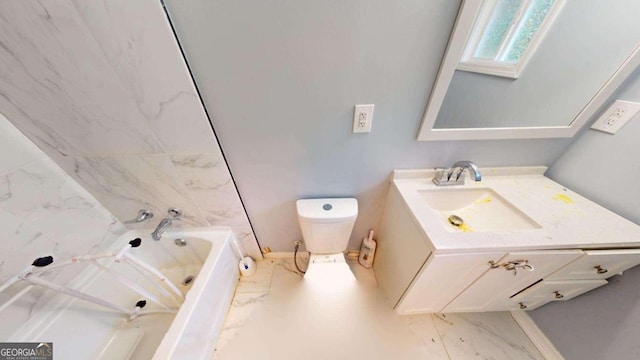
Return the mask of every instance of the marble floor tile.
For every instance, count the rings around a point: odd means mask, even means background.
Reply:
[[[347,263],[354,274],[359,283],[368,286],[373,287],[377,287],[377,281],[373,272],[372,269],[368,269],[360,265],[357,258],[347,258]]]
[[[438,332],[432,316],[428,314],[422,314],[420,315],[413,315],[400,317],[408,329],[420,340],[421,344],[429,355],[429,359],[449,359],[446,349]]]
[[[304,277],[296,269],[292,258],[268,259],[259,263],[255,276],[241,279],[223,329],[216,346],[216,352],[213,358],[217,360],[235,359],[276,359],[280,360],[353,359],[543,359],[509,313],[449,314],[398,316],[378,286],[373,271],[360,266],[356,259],[347,259],[348,267],[343,264],[335,269],[345,273],[329,278],[315,274]],[[308,260],[307,254],[302,254],[298,260],[301,269],[306,269]]]
[[[289,289],[294,288],[300,284],[304,275],[297,271],[294,264],[293,259],[276,259],[274,265],[274,269],[271,284],[271,292],[284,293]],[[299,265],[302,270],[306,269],[306,261],[303,263],[299,258]]]
[[[268,294],[268,292],[246,292],[244,293],[236,292],[226,319],[221,333],[217,341],[216,348],[213,359],[224,359],[224,350],[227,344],[234,339],[254,311],[261,306]]]
[[[237,293],[225,325],[227,329],[218,342],[215,359],[301,359],[356,359],[360,358],[387,359],[395,358],[402,359],[448,358],[432,323],[430,329],[420,330],[420,326],[429,324],[430,316],[423,316],[423,322],[413,321],[413,329],[406,325],[408,320],[396,315],[379,293],[380,289],[371,282],[361,282],[348,274],[339,278],[325,279],[313,277],[314,281],[302,277],[295,269],[292,259],[274,259],[273,277],[268,295],[261,293]],[[249,302],[250,316],[242,312],[244,306],[238,306],[243,302]],[[427,341],[421,337],[433,334]],[[350,271],[348,267],[342,266],[342,271]]]
[[[241,277],[236,289],[236,294],[243,293],[268,292],[271,286],[271,281],[276,261],[271,259],[265,259],[265,260],[256,262],[257,268],[254,274],[250,276],[243,276]]]
[[[514,359],[530,359],[545,360],[514,320],[509,312],[489,312],[487,313],[440,314],[433,314],[434,321],[444,343],[448,353],[452,359],[493,359],[498,360],[503,359],[507,360]]]

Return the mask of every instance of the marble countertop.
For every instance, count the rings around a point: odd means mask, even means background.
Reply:
[[[516,230],[490,231],[480,232],[456,230],[452,231],[422,199],[417,191],[444,188],[435,185],[431,180],[435,174],[435,170],[398,170],[393,173],[392,184],[400,193],[409,211],[422,230],[431,247],[438,253],[507,250],[589,248],[617,248],[640,247],[640,226],[589,200],[544,176],[545,166],[527,167],[481,168],[482,181],[476,182],[467,177],[465,185],[448,186],[449,189],[490,188],[539,224],[540,228]]]

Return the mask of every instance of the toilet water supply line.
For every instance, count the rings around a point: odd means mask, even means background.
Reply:
[[[19,281],[24,281],[31,283],[0,306],[0,312],[8,307],[22,296],[28,292],[36,285],[40,285],[58,292],[103,306],[128,315],[131,320],[140,315],[156,313],[175,313],[185,297],[176,286],[157,269],[134,256],[128,250],[141,245],[141,238],[136,238],[118,250],[104,254],[78,256],[52,265],[53,257],[49,256],[36,259],[33,263],[22,271],[8,279],[5,283],[0,286],[0,293]],[[133,311],[125,307],[44,279],[40,275],[55,269],[70,265],[86,261],[94,265],[100,270],[131,290],[159,305],[162,309],[141,311],[146,304],[145,300],[138,301]],[[116,262],[129,264],[159,291],[165,298],[170,300],[173,306],[166,305],[160,298],[126,277],[100,264],[96,259],[111,258]],[[165,284],[171,292],[162,287],[160,283]]]
[[[296,268],[300,273],[304,274],[307,272],[302,270],[301,270],[297,262],[297,255],[299,248],[302,243],[302,241],[298,240],[295,242],[294,257],[294,264]]]

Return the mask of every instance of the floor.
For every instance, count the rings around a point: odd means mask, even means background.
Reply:
[[[376,282],[373,272],[360,266],[356,260],[348,260],[348,265],[334,266],[321,272],[309,272],[304,278],[295,269],[292,259],[268,259],[259,263],[256,274],[241,279],[216,347],[214,358],[223,360],[262,359],[304,360],[329,359],[544,359],[508,312],[456,314],[434,314],[403,316],[397,316]]]

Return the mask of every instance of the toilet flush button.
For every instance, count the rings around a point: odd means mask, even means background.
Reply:
[[[326,211],[330,211],[332,209],[332,205],[328,203],[324,204],[322,208]]]

